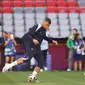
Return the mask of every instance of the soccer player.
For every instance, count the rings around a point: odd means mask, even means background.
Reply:
[[[26,58],[20,58],[12,63],[11,64],[7,64],[3,67],[2,72],[4,72],[13,67],[14,66],[19,65],[17,64],[21,64],[25,62],[29,62],[32,57],[34,57],[38,63],[38,66],[35,67],[34,70],[31,75],[32,76],[36,77],[38,73],[39,71],[40,73],[40,68],[44,67],[43,66],[43,57],[40,47],[41,44],[43,39],[48,40],[46,41],[50,41],[57,45],[58,44],[57,41],[52,40],[47,37],[46,36],[46,29],[50,26],[51,22],[52,21],[48,18],[46,18],[41,24],[35,25],[31,28],[29,30],[23,37],[22,39],[23,43],[23,46],[26,50]],[[28,82],[30,79],[29,77]]]

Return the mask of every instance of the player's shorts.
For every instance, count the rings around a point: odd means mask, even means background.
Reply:
[[[22,58],[24,62],[27,62],[25,63],[30,62],[30,61],[33,56],[38,63],[38,66],[41,68],[43,68],[43,56],[41,50],[35,49],[37,48],[32,48],[28,47],[27,49],[26,47],[26,58]]]
[[[5,51],[4,56],[15,56],[15,52],[6,52]]]

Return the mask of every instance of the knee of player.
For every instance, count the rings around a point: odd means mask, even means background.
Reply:
[[[20,57],[17,61],[18,65],[19,64],[23,63],[23,59],[21,58]]]

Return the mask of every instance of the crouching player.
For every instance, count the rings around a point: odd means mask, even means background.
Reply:
[[[46,41],[50,41],[57,45],[57,41],[52,40],[47,37],[46,36],[46,29],[50,26],[51,22],[52,21],[48,18],[46,18],[41,24],[35,25],[31,28],[30,29],[23,37],[22,39],[23,43],[23,47],[25,48],[26,52],[26,58],[21,58],[17,60],[10,64],[7,64],[3,67],[2,72],[6,72],[6,71],[14,66],[19,65],[17,64],[21,64],[25,62],[30,62],[30,60],[33,56],[35,58],[38,63],[38,66],[35,67],[34,70],[30,76],[29,75],[28,81],[33,81],[36,77],[38,73],[39,71],[40,73],[40,68],[42,68],[43,64],[43,56],[41,51],[40,48],[41,43],[43,39],[48,40]]]

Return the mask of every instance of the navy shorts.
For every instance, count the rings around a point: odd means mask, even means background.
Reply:
[[[26,48],[26,58],[23,58],[24,62],[30,62],[30,61],[33,56],[38,63],[38,66],[41,68],[43,68],[43,55],[40,49],[35,48],[28,46]]]

